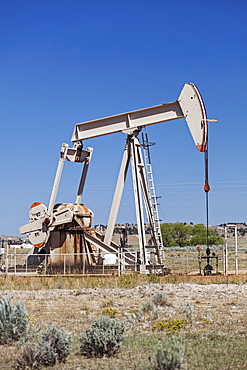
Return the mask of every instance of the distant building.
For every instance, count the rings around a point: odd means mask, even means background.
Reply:
[[[9,245],[10,248],[14,248],[29,249],[33,247],[33,245],[29,243],[17,242],[13,242],[10,244]]]

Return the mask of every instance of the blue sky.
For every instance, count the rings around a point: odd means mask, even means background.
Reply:
[[[172,1],[150,0],[93,0],[89,1],[69,0],[38,1],[2,0],[0,4],[0,100],[1,154],[0,171],[1,175],[0,196],[0,235],[19,235],[18,227],[28,222],[29,207],[35,200],[48,204],[62,142],[69,142],[76,123],[168,102],[176,100],[185,82],[192,82],[196,84],[204,100],[209,118],[218,119],[220,123],[209,123],[209,177],[211,186],[209,220],[210,224],[247,221],[247,175],[246,170],[247,148],[246,144],[247,130],[245,109],[246,104],[247,68],[247,3],[243,0]],[[160,216],[163,222],[182,222],[205,223],[205,207],[203,154],[196,150],[185,121],[183,119],[149,127],[144,130],[156,145],[150,149],[157,195],[162,196],[160,200]],[[95,147],[87,181],[83,201],[95,214],[95,224],[106,224],[125,142],[125,135],[121,133],[85,141],[84,145]],[[57,202],[74,202],[80,174],[81,165],[66,162]],[[118,219],[120,223],[135,223],[131,179],[129,175]]]

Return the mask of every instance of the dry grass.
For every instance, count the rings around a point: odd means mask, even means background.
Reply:
[[[231,275],[225,276],[221,275],[203,276],[192,276],[184,274],[172,274],[165,276],[161,276],[151,275],[147,276],[138,274],[133,274],[131,275],[123,275],[119,277],[115,276],[93,277],[88,276],[84,277],[80,276],[66,277],[61,276],[45,277],[40,276],[34,277],[18,277],[14,276],[0,277],[0,290],[31,290],[70,289],[93,288],[101,288],[105,289],[110,288],[121,288],[128,289],[150,283],[159,283],[164,284],[171,283],[175,284],[182,283],[193,283],[205,285],[210,284],[243,284],[247,283],[247,274],[239,275]]]

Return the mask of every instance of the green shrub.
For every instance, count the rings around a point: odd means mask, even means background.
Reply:
[[[81,335],[79,339],[80,341],[80,353],[88,357],[102,357],[105,355],[108,357],[112,356],[119,351],[122,343],[124,339],[124,335],[123,335],[125,327],[123,322],[117,319],[112,319],[108,317],[103,316],[93,322],[91,328]]]
[[[154,362],[152,368],[156,370],[181,370],[187,368],[185,356],[185,346],[183,338],[182,338],[177,335],[172,335],[167,338],[164,342],[159,345],[156,352]]]
[[[137,309],[133,309],[135,310],[132,310],[128,313],[124,313],[123,316],[124,316],[124,320],[125,330],[129,330],[133,328],[141,321],[143,313]]]
[[[187,302],[186,304],[179,305],[181,306],[179,307],[181,312],[184,313],[187,319],[192,320],[193,315],[194,311],[194,306],[191,302]]]
[[[43,354],[43,361],[49,363],[54,358],[55,362],[65,362],[67,357],[71,351],[71,336],[63,330],[59,330],[56,326],[50,326],[47,330],[43,331],[41,335],[41,344],[44,349]]]
[[[70,343],[71,345],[71,338],[69,334],[62,330],[60,330],[54,326],[50,326],[47,330],[45,330],[41,333],[41,337],[39,343],[28,344],[24,347],[20,355],[16,361],[15,369],[20,370],[28,368],[35,369],[39,369],[44,366],[54,366],[58,362],[60,363],[65,361],[71,350]]]
[[[19,370],[23,370],[27,368],[34,369],[40,369],[42,366],[42,357],[43,353],[40,349],[40,345],[36,344],[29,344],[24,347],[23,348],[21,354],[17,357],[16,362],[14,366],[14,369]]]
[[[150,317],[148,318],[156,319],[160,316],[161,312],[161,311],[160,307],[156,306],[152,301],[148,301],[143,304],[140,310],[140,313],[143,315],[148,314],[146,315]]]
[[[153,302],[149,301],[147,302],[145,302],[142,306],[140,311],[145,314],[146,313],[154,311],[156,309],[156,305]]]
[[[167,300],[167,296],[165,292],[157,292],[153,295],[152,300],[155,305],[159,305],[162,306],[166,304]]]
[[[149,277],[149,281],[148,279],[149,283],[159,283],[160,282],[160,278],[155,274],[150,274]]]
[[[24,306],[18,302],[15,307],[11,302],[11,298],[7,297],[0,300],[0,344],[11,344],[13,341],[17,341],[26,336],[28,330],[29,322],[26,310]]]

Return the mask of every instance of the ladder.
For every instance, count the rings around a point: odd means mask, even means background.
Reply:
[[[155,236],[159,250],[160,250],[160,256],[163,260],[163,253],[164,249],[163,244],[161,231],[160,224],[161,219],[160,221],[158,210],[157,195],[156,197],[153,175],[151,161],[150,151],[149,147],[156,144],[148,141],[148,137],[147,133],[143,134],[142,132],[142,144],[144,156],[144,160],[146,171],[147,183],[149,194],[152,214],[153,224],[154,228]]]

